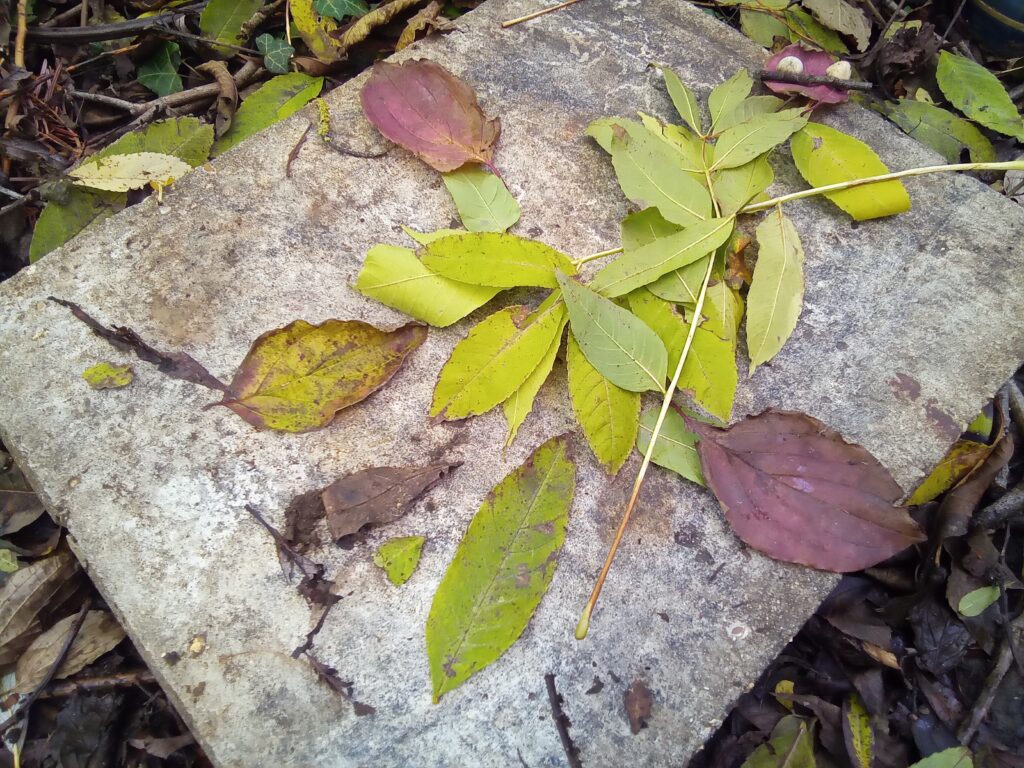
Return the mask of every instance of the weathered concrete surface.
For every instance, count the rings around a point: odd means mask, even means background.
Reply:
[[[579,443],[580,481],[565,550],[550,592],[523,637],[502,659],[436,705],[431,704],[422,630],[433,592],[461,534],[487,490],[544,439],[571,427],[561,366],[506,457],[500,415],[433,427],[426,418],[431,382],[468,323],[431,335],[386,390],[344,413],[328,430],[300,436],[259,433],[224,409],[204,410],[212,394],[137,363],[137,380],[125,391],[91,392],[79,377],[84,367],[116,354],[45,296],[76,300],[104,319],[131,325],[156,345],[184,349],[228,377],[256,334],[296,319],[357,318],[392,326],[403,319],[349,288],[366,249],[376,242],[404,242],[398,224],[427,229],[448,225],[455,214],[438,176],[397,148],[378,160],[344,156],[309,141],[286,180],[283,164],[310,117],[300,114],[178,184],[158,211],[153,199],[114,218],[0,287],[0,420],[4,439],[70,532],[81,558],[219,766],[489,766],[565,764],[544,693],[543,673],[555,672],[586,765],[681,765],[827,592],[834,577],[745,553],[727,530],[712,497],[656,471],[585,643],[573,641],[572,629],[604,554],[636,463],[609,481]],[[969,177],[929,177],[909,182],[915,211],[896,219],[855,226],[823,201],[791,206],[807,252],[807,305],[797,332],[778,359],[741,385],[737,412],[776,406],[806,410],[869,447],[908,488],[938,459],[963,424],[1024,357],[1024,326],[1018,288],[1024,283],[1024,212]],[[679,0],[592,0],[504,32],[497,22],[536,8],[532,0],[492,0],[463,20],[459,30],[410,51],[436,58],[469,79],[505,127],[497,160],[524,209],[519,231],[579,255],[613,246],[625,207],[606,159],[582,134],[589,119],[641,109],[669,118],[671,109],[649,61],[665,62],[704,91],[742,65],[756,67],[764,54],[745,39]],[[310,610],[281,577],[270,538],[248,518],[243,505],[253,503],[278,523],[288,498],[357,468],[443,457],[466,462],[404,520],[375,532],[354,549],[321,552],[346,593],[315,645],[376,715],[359,718],[289,654],[309,630]],[[934,162],[935,157],[872,114],[846,107],[834,116],[837,125],[868,140],[894,169]],[[423,563],[407,585],[393,589],[370,561],[371,549],[388,536],[427,534]],[[339,143],[364,151],[382,144],[359,116],[356,81],[330,95]],[[631,736],[622,708],[622,691],[635,678],[644,678],[656,697],[650,728]],[[195,658],[185,650],[197,633],[205,633],[208,648]],[[171,667],[160,656],[171,650],[184,656]],[[605,684],[600,693],[586,694],[597,676]]]

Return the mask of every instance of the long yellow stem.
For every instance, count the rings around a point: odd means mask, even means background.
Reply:
[[[554,6],[550,6],[535,12],[513,19],[502,22],[501,27],[506,28],[537,18],[552,12],[557,11],[581,1],[581,0],[566,0]]]
[[[619,247],[603,251],[586,256],[573,260],[573,263],[577,268],[592,261],[623,252],[623,247]]]

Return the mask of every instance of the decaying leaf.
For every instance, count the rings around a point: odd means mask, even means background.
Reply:
[[[212,77],[220,89],[216,100],[215,133],[217,138],[221,138],[230,129],[238,103],[238,89],[235,81],[224,62],[210,61],[197,66],[196,70]]]
[[[547,441],[522,465],[493,488],[472,520],[435,594],[426,625],[426,645],[435,702],[501,656],[522,634],[551,582],[564,539],[575,488],[575,467],[567,452],[567,439],[560,437]]]
[[[148,152],[141,152],[133,154],[117,155],[91,160],[70,171],[69,174],[77,185],[114,192],[124,192],[145,187],[152,184],[162,186],[168,185],[191,170],[191,166],[174,156]]]
[[[392,584],[399,586],[408,581],[418,564],[425,538],[421,536],[410,536],[391,539],[381,545],[373,555],[373,562],[386,571],[387,577]]]
[[[395,52],[400,51],[414,42],[419,32],[437,25],[436,20],[443,7],[442,3],[437,0],[431,0],[426,6],[411,17],[401,34],[395,46]]]
[[[375,467],[350,474],[335,481],[322,490],[322,497],[332,538],[337,539],[355,533],[366,524],[383,525],[394,521],[405,515],[414,501],[433,486],[448,472],[460,464],[435,464],[437,465],[402,467]]]
[[[924,539],[919,527],[902,508],[894,506],[903,492],[888,472],[864,447],[846,442],[841,435],[807,414],[769,410],[722,431],[687,418],[687,427],[699,436],[698,448],[706,481],[717,497],[734,532],[748,545],[774,558],[831,571],[844,572],[867,568]]]
[[[950,488],[954,487],[978,465],[988,457],[992,450],[992,446],[970,440],[959,439],[949,450],[940,462],[915,490],[906,503],[910,506],[923,504],[936,498]]]
[[[633,682],[624,694],[624,705],[629,723],[631,732],[635,735],[647,726],[647,722],[652,712],[653,699],[650,691],[642,680],[637,679]]]
[[[345,54],[353,46],[366,40],[375,29],[387,24],[399,14],[425,1],[423,0],[391,0],[380,4],[368,13],[364,14],[343,31],[333,31],[329,33],[339,54]]]
[[[108,362],[103,362],[86,369],[82,375],[86,382],[94,389],[116,389],[126,387],[132,382],[134,375],[130,365],[119,365]]]
[[[264,333],[254,342],[219,404],[228,407],[254,426],[290,432],[304,432],[325,426],[332,421],[337,412],[364,399],[389,381],[401,366],[408,354],[422,344],[427,334],[426,328],[418,324],[408,324],[393,331],[383,331],[360,321],[328,320],[316,326],[298,319],[287,326]]]
[[[824,51],[808,50],[797,43],[784,48],[768,59],[764,67],[767,72],[775,72],[780,62],[787,57],[794,57],[801,62],[803,74],[815,76],[827,76],[827,70],[837,59]],[[778,82],[767,79],[763,82],[766,87],[776,93],[791,94],[796,93],[820,103],[842,103],[849,99],[848,91],[825,85],[804,85]]]
[[[809,726],[807,721],[795,715],[787,715],[780,720],[772,731],[769,741],[758,747],[743,764],[741,768],[815,768],[813,720]]]
[[[34,522],[44,513],[45,509],[43,505],[18,466],[8,454],[0,451],[0,537],[5,537],[20,530]]]
[[[843,727],[844,741],[849,759],[854,768],[872,768],[875,762],[874,745],[875,739],[870,714],[865,707],[864,703],[857,694],[852,694],[843,701]]]
[[[318,96],[323,86],[324,79],[296,72],[275,76],[246,97],[232,119],[230,128],[216,140],[212,152],[214,156],[219,155],[267,127],[292,115],[310,101]]]
[[[52,556],[23,567],[8,577],[0,588],[0,665],[11,664],[41,631],[37,617],[41,610],[48,607],[56,594],[63,591],[80,570],[77,560],[68,552],[58,552]]]
[[[476,95],[468,84],[437,63],[427,60],[413,60],[398,64],[379,62],[374,65],[371,75],[361,93],[362,106],[367,119],[387,138],[415,154],[438,171],[453,171],[471,160],[491,166],[495,143],[500,135],[500,120],[488,119],[479,106]]]
[[[125,638],[125,632],[112,614],[106,611],[94,610],[88,612],[63,661],[54,675],[54,679],[63,679],[74,674],[112,649]],[[16,693],[28,693],[35,689],[55,663],[70,631],[75,623],[77,616],[73,615],[65,618],[35,639],[18,660],[16,671]]]

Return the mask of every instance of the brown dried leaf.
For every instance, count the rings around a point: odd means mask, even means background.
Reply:
[[[220,61],[208,61],[196,67],[197,71],[207,74],[215,80],[220,90],[216,102],[215,129],[215,136],[219,139],[230,129],[238,103],[238,89],[235,81],[224,62]]]
[[[972,517],[977,506],[1000,470],[1010,459],[1013,454],[1014,442],[1010,433],[1006,432],[996,441],[986,459],[977,466],[952,490],[945,496],[936,513],[936,520],[933,532],[933,546],[937,546],[945,539],[966,534]]]
[[[0,450],[0,536],[5,536],[18,531],[32,523],[42,515],[45,510],[43,505],[16,463],[5,453]]]
[[[324,489],[322,496],[332,537],[338,539],[354,533],[367,524],[386,524],[398,519],[404,515],[413,501],[440,480],[445,473],[461,464],[457,463],[407,467],[381,467],[371,468],[342,477]]]
[[[60,552],[48,558],[32,563],[11,574],[0,589],[0,666],[13,663],[39,633],[40,627],[37,617],[50,601],[79,571],[78,561],[69,552]]]
[[[63,679],[74,674],[112,649],[125,638],[125,632],[110,612],[95,610],[88,612],[63,661],[52,679]],[[16,685],[14,690],[19,693],[29,693],[36,688],[56,662],[69,633],[78,616],[72,615],[60,621],[37,638],[19,659],[16,668]]]
[[[807,414],[769,410],[722,431],[687,418],[688,427],[701,437],[698,447],[705,478],[720,502],[733,531],[748,545],[774,558],[836,572],[856,571],[876,564],[924,538],[919,527],[902,508],[894,506],[903,493],[888,471],[863,447],[845,442],[841,435]]]
[[[367,39],[372,31],[390,22],[395,16],[416,5],[420,4],[424,0],[391,0],[380,5],[357,19],[343,31],[331,31],[329,34],[338,50],[339,56],[348,52],[349,48]]]
[[[647,719],[651,716],[653,699],[650,691],[642,680],[635,680],[624,694],[624,704],[631,730],[634,735],[647,726]]]
[[[471,161],[476,161],[492,167],[494,146],[500,134],[500,120],[485,117],[471,87],[442,66],[427,60],[413,60],[398,64],[379,62],[374,65],[370,78],[361,93],[362,108],[367,118],[385,137],[412,152],[438,171],[445,172],[452,171]]]
[[[410,18],[405,28],[401,34],[395,46],[396,53],[416,41],[417,34],[427,28],[433,28],[437,26],[436,19],[442,9],[442,4],[436,0],[431,0],[426,7],[417,12],[414,16]]]

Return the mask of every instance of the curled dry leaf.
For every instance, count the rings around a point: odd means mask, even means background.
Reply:
[[[290,432],[303,432],[321,428],[331,422],[337,412],[364,399],[392,378],[410,352],[422,344],[428,332],[424,326],[412,322],[393,331],[383,331],[364,322],[332,320],[316,325],[300,320],[261,335],[254,343],[236,373],[221,402],[252,425]]]
[[[44,513],[44,506],[24,476],[17,464],[5,453],[0,450],[0,536],[5,536],[18,531],[37,520]]]
[[[321,493],[332,538],[337,539],[355,533],[366,524],[386,524],[394,521],[406,514],[411,503],[435,484],[449,471],[460,464],[438,464],[426,466],[400,467],[375,467],[348,475],[327,486]]]
[[[210,61],[196,67],[197,71],[207,74],[215,80],[220,90],[216,102],[215,129],[215,136],[219,139],[230,129],[238,103],[238,89],[235,81],[224,62],[216,61]]]
[[[40,631],[38,616],[80,571],[78,562],[70,553],[61,552],[42,560],[37,561],[9,575],[0,591],[0,666],[13,663],[24,648],[28,646]]]
[[[63,661],[54,675],[54,679],[64,679],[76,673],[112,649],[125,638],[125,632],[110,612],[94,610],[88,612]],[[57,660],[68,635],[77,618],[73,615],[65,618],[35,639],[18,661],[16,668],[16,692],[24,694],[33,691],[44,678]]]
[[[687,418],[687,427],[699,436],[698,448],[706,481],[717,497],[734,532],[747,544],[773,558],[837,572],[854,571],[869,567],[924,539],[919,527],[904,509],[895,506],[903,491],[888,472],[864,447],[846,442],[840,434],[807,414],[770,410],[721,430]]]
[[[823,77],[827,76],[827,69],[836,62],[836,58],[822,51],[807,50],[798,44],[793,44],[783,49],[770,58],[765,64],[764,72],[775,72],[779,67],[779,63],[788,57],[794,57],[802,63],[801,74]],[[834,104],[849,101],[849,93],[845,90],[834,88],[828,85],[804,85],[776,82],[766,78],[763,83],[772,92],[787,94],[800,94],[816,102]]]
[[[367,119],[387,138],[415,154],[436,170],[443,172],[453,171],[468,162],[475,161],[491,166],[494,147],[500,133],[500,120],[488,119],[479,106],[476,95],[469,85],[440,65],[428,60],[413,60],[398,64],[379,62],[374,65],[370,78],[361,93],[362,106]]]
[[[647,721],[651,714],[653,701],[651,693],[643,681],[636,679],[624,694],[624,705],[630,725],[631,732],[635,735],[647,726]]]

